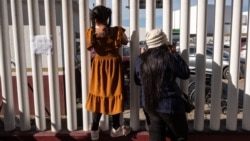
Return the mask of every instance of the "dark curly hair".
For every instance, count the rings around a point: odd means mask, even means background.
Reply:
[[[105,30],[106,34],[107,32],[108,34],[109,28],[111,25],[111,17],[112,13],[111,9],[102,5],[101,5],[94,7],[91,12],[91,20],[92,26],[90,27],[94,30],[93,35],[92,34],[94,40],[92,41],[95,42],[96,37],[94,33],[95,33],[95,20],[96,20],[102,24],[106,25],[108,27]]]

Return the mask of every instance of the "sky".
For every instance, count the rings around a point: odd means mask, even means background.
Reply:
[[[125,7],[129,5],[128,4],[130,0],[122,0],[122,26],[129,26],[129,9]],[[145,9],[140,9],[139,11],[139,15],[140,21],[145,21],[146,14]],[[179,10],[180,8],[180,1],[182,0],[172,0],[173,2],[173,10]],[[156,12],[156,19],[162,19],[162,9],[157,9]],[[243,0],[243,11],[248,11],[248,0]],[[92,9],[95,5],[96,0],[89,0],[89,8]],[[112,6],[112,0],[106,0],[106,6],[111,8]],[[156,27],[162,27],[162,22],[156,20]],[[191,6],[197,5],[197,0],[190,0],[191,4]],[[226,0],[226,5],[231,5],[231,4],[233,0]],[[214,4],[215,2],[215,0],[208,0],[208,4]],[[145,27],[145,22],[138,22],[140,23],[140,27]]]

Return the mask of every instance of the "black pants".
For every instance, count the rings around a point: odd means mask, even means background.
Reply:
[[[188,125],[187,123],[186,114],[178,115],[172,115],[161,113],[153,113],[146,110],[149,115],[151,123],[149,127],[149,135],[150,141],[165,141],[167,135],[171,140],[172,141],[185,141],[187,140],[188,130]]]
[[[98,130],[99,126],[100,119],[102,115],[101,113],[93,113],[93,123],[91,129],[93,131],[94,131]],[[120,126],[120,114],[115,114],[117,115],[112,115],[112,118],[113,122],[112,126],[114,129],[118,129]]]

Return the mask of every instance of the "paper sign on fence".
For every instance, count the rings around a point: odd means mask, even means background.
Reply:
[[[31,45],[31,49],[34,53],[35,54],[51,54],[52,52],[52,41],[50,36],[46,35],[35,35],[37,36],[33,36]]]

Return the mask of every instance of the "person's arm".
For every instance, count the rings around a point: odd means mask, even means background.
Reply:
[[[124,30],[126,29],[120,26],[116,26],[115,29],[116,27],[118,31],[117,38],[117,39],[121,44],[126,45],[127,45],[128,41],[127,35],[125,33],[126,30]]]
[[[190,72],[189,67],[186,63],[184,59],[176,52],[172,52],[172,54],[175,60],[175,72],[174,70],[175,75],[181,79],[188,79],[190,76]]]
[[[89,51],[91,51],[93,47],[92,40],[92,36],[93,32],[92,28],[89,28],[86,33],[87,49]]]

